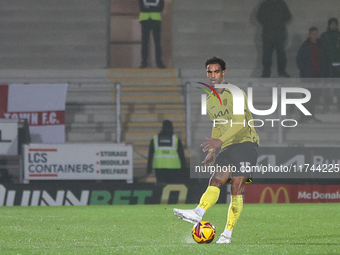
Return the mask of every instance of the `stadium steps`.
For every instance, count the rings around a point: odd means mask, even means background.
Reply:
[[[93,81],[89,78],[84,80],[89,82],[84,82],[83,78],[80,77],[80,81],[73,80],[69,83],[66,102],[65,126],[66,132],[66,141],[70,143],[91,143],[95,142],[100,143],[110,142],[112,143],[116,141],[115,106],[113,102],[114,92],[114,84],[111,84],[107,77],[107,71],[103,74],[102,74]]]
[[[67,97],[66,114],[66,134],[67,142],[79,143],[86,142],[116,142],[116,92],[115,85],[120,83],[121,93],[121,114],[120,118],[122,126],[121,142],[125,143],[132,144],[134,148],[134,173],[135,177],[145,175],[147,160],[149,143],[153,135],[159,133],[161,129],[163,120],[168,119],[173,122],[175,133],[185,142],[185,107],[183,101],[182,88],[178,86],[177,71],[170,69],[109,69],[107,72],[107,80],[104,80],[99,83],[82,83],[78,84],[74,82],[69,85]]]
[[[161,129],[163,120],[168,119],[173,122],[175,133],[183,140],[185,137],[185,110],[181,93],[181,89],[178,85],[177,72],[173,69],[109,69],[108,75],[111,82],[121,84],[121,98],[122,112],[121,116],[122,126],[122,141],[134,145],[134,176],[142,176],[146,174],[146,168],[149,142],[155,134],[159,133]]]

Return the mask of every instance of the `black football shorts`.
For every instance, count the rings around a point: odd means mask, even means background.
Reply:
[[[245,143],[234,144],[226,147],[220,150],[216,157],[215,162],[215,167],[219,166],[222,167],[229,167],[231,173],[231,177],[244,177],[248,178],[247,182],[251,182],[251,166],[256,166],[258,154],[257,149],[258,151],[258,144],[250,142],[243,142]]]

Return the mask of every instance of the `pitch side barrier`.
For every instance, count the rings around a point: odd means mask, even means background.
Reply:
[[[319,184],[310,185],[273,184],[254,184],[246,186],[244,194],[244,202],[247,203],[340,203],[340,189],[339,185],[317,185]]]
[[[265,179],[288,180],[290,179],[295,180],[300,179],[300,184],[305,180],[318,180],[327,179],[338,180],[340,184],[340,146],[319,146],[311,145],[302,147],[282,145],[271,145],[269,146],[259,146],[258,153],[257,165],[251,166],[245,162],[241,162],[241,166],[239,167],[233,165],[229,166],[221,166],[217,165],[213,166],[204,166],[200,163],[204,158],[205,154],[201,154],[201,159],[195,158],[191,159],[190,176],[192,178],[210,178],[214,172],[229,172],[231,175],[237,173],[249,173],[255,181]]]
[[[206,183],[186,184],[130,184],[114,182],[109,181],[98,183],[87,181],[62,181],[58,182],[56,181],[50,182],[47,181],[43,182],[37,182],[29,184],[0,184],[0,206],[74,206],[97,205],[125,205],[148,204],[194,204],[199,201],[201,194],[206,190]],[[227,189],[221,189],[221,194],[218,203],[222,203],[226,201]]]
[[[0,184],[0,206],[76,206],[99,205],[127,205],[150,204],[163,204],[166,209],[171,209],[173,204],[195,204],[199,201],[201,194],[206,190],[206,183],[186,184],[136,184],[102,183],[80,182],[75,181],[73,182],[61,182],[22,184]],[[340,203],[340,185],[322,185],[316,184],[312,185],[274,184],[254,184],[245,185],[244,198],[245,203]],[[222,188],[219,199],[217,203],[229,203],[228,199],[230,193],[229,184],[226,188]]]

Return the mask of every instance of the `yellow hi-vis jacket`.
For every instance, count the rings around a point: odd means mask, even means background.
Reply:
[[[158,141],[158,134],[153,137],[155,152],[154,151],[153,164],[153,168],[158,169],[180,169],[181,165],[179,157],[177,150],[178,146],[178,138],[176,135],[172,135],[172,146],[159,146]]]
[[[150,20],[148,19],[159,21],[161,21],[161,13],[157,12],[141,12],[139,17],[139,21]]]

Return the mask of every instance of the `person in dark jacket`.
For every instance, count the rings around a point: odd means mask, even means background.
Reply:
[[[142,29],[141,54],[142,60],[140,68],[145,68],[148,66],[147,59],[148,61],[149,45],[150,33],[152,30],[154,40],[155,50],[156,63],[158,68],[165,68],[162,59],[161,36],[161,14],[164,8],[164,0],[139,0],[140,15],[139,19]]]
[[[317,27],[311,27],[309,30],[309,35],[307,39],[303,42],[299,49],[296,59],[298,67],[300,71],[300,78],[318,78],[327,77],[327,59],[323,48],[321,44],[320,37]],[[315,118],[315,106],[319,101],[319,97],[321,93],[322,95],[322,90],[318,88],[312,88],[308,90],[311,92],[311,98],[305,105],[306,107],[312,115],[308,116],[302,115],[300,122],[301,123],[309,122],[311,120],[318,122],[322,122]]]
[[[262,61],[263,68],[261,77],[265,78],[270,77],[271,73],[272,59],[272,54],[275,48],[277,56],[277,61],[278,75],[281,77],[291,77],[286,73],[287,58],[286,60],[285,44],[287,39],[287,35],[286,24],[291,20],[291,14],[289,9],[286,3],[282,0],[265,0],[260,6],[257,15],[257,19],[262,26],[263,31],[262,32],[263,52]]]
[[[340,33],[338,25],[338,20],[335,18],[330,18],[328,21],[327,31],[321,34],[321,42],[325,50],[326,55],[328,60],[328,77],[333,78],[340,78]],[[334,93],[337,98],[337,106],[339,112],[340,110],[340,89],[334,89]],[[330,104],[332,100],[332,96],[329,92],[329,97],[326,101]]]
[[[335,18],[330,18],[328,21],[328,26],[327,31],[321,34],[321,42],[325,50],[325,52],[329,61],[328,63],[329,65],[329,77],[340,77],[340,32],[338,26],[338,20]]]
[[[300,71],[300,78],[318,78],[327,77],[327,60],[324,49],[321,44],[320,36],[317,28],[312,26],[309,30],[309,34],[308,38],[304,41],[300,47],[296,58],[298,67]]]
[[[148,158],[147,173],[150,174],[154,168],[155,170],[156,178],[158,183],[180,183],[184,181],[183,179],[186,168],[185,157],[184,151],[181,140],[173,132],[173,126],[171,120],[164,120],[162,129],[158,135],[154,135],[153,139],[151,139],[149,146],[149,153]]]

